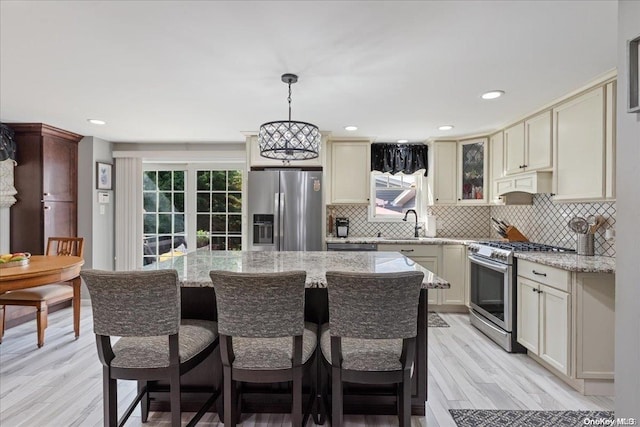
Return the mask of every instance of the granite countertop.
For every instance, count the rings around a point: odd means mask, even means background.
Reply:
[[[558,253],[528,252],[526,253],[514,253],[517,258],[555,267],[574,272],[599,273],[610,273],[615,274],[615,258],[603,256],[583,256],[572,253]]]
[[[417,238],[409,237],[404,238],[396,237],[350,237],[344,238],[332,237],[328,237],[324,240],[328,243],[357,243],[380,244],[409,244],[432,245],[440,245],[467,244],[480,241],[495,240],[491,238],[452,238],[430,237],[421,237]]]
[[[162,269],[175,269],[178,273],[181,285],[188,287],[201,287],[212,286],[208,272],[212,270],[225,270],[239,272],[276,272],[296,270],[303,270],[307,272],[306,288],[326,288],[325,271],[374,272],[378,273],[387,272],[420,271],[425,273],[422,289],[450,289],[449,283],[405,256],[395,252],[328,252],[324,251],[310,252],[280,252],[220,251],[198,250],[197,251],[144,267],[145,270]]]

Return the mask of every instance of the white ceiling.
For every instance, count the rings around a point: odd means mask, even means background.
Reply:
[[[261,123],[287,117],[287,86],[279,80],[284,72],[298,73],[300,81],[293,86],[293,119],[311,122],[336,136],[366,136],[382,142],[403,138],[419,142],[431,137],[465,135],[494,130],[593,80],[616,66],[617,1],[290,1],[234,2],[68,1],[0,2],[0,120],[4,122],[42,122],[71,131],[116,142],[229,142],[245,140],[241,131],[256,131]],[[503,89],[507,96],[491,102],[479,99],[482,92],[492,89]],[[106,127],[87,124],[89,117],[106,120]],[[438,131],[438,125],[454,124],[454,131]],[[346,132],[344,125],[357,124],[358,132]]]

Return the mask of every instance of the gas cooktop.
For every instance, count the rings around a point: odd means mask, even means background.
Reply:
[[[476,243],[479,245],[506,250],[510,250],[516,252],[575,252],[575,250],[567,248],[560,247],[538,243],[530,242],[512,242],[490,241]]]

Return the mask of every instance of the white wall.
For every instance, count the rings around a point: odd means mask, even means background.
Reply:
[[[640,114],[627,114],[627,95],[628,81],[626,41],[640,35],[640,3],[636,0],[627,0],[618,2],[618,78],[617,101],[617,223],[616,320],[615,401],[616,417],[633,417],[640,423],[640,284],[640,265],[638,258],[637,242],[640,237],[638,226],[640,222],[640,202],[638,186],[640,178]]]
[[[95,137],[87,136],[79,142],[78,159],[78,235],[85,238],[84,256],[85,260],[84,269],[93,268],[97,269],[114,270],[114,191],[96,190],[96,161],[114,164],[112,156],[112,143]],[[105,192],[109,194],[110,199],[108,204],[98,204],[98,192]],[[104,206],[104,212],[101,212],[100,206]]]

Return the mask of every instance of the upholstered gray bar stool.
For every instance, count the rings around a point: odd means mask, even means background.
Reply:
[[[151,381],[168,380],[170,387],[171,423],[174,427],[181,426],[180,376],[195,367],[213,352],[218,343],[217,324],[212,321],[189,319],[180,319],[180,289],[176,270],[110,272],[94,270],[85,270],[80,273],[89,290],[93,312],[93,321],[99,359],[103,366],[103,387],[104,425],[110,427],[124,424],[138,403],[142,401],[142,421],[146,422],[148,415],[149,396],[148,392]],[[139,380],[139,393],[118,422],[116,379]],[[194,425],[217,398],[220,391],[212,390],[212,394],[188,425]],[[122,337],[112,347],[110,336]]]
[[[398,383],[397,403],[400,426],[411,426],[411,370],[415,356],[419,294],[424,275],[423,272],[375,273],[326,272],[329,306],[329,323],[321,327],[321,349],[325,362],[331,366],[332,388],[331,421],[333,426],[341,427],[343,423],[343,393],[342,382],[373,384]]]
[[[226,427],[233,426],[239,421],[239,400],[237,382],[267,383],[292,381],[292,426],[301,427],[307,417],[302,415],[302,389],[303,367],[308,368],[312,363],[317,341],[317,325],[304,322],[304,303],[306,272],[296,271],[277,273],[234,273],[226,271],[211,271],[210,276],[215,289],[224,383],[224,423]],[[315,390],[311,391],[305,410],[309,408],[315,397]]]

